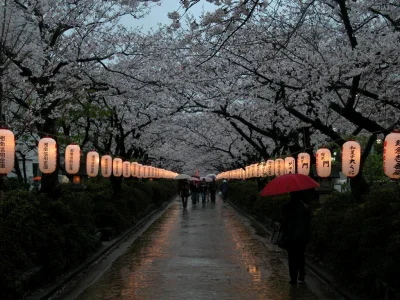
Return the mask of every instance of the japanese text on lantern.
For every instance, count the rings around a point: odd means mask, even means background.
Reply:
[[[46,171],[48,168],[48,161],[49,157],[48,148],[48,143],[46,142],[44,143],[43,154],[43,167]]]
[[[393,175],[400,176],[400,140],[397,140],[395,144],[395,162],[394,171]]]
[[[350,166],[349,167],[349,173],[354,176],[355,174],[355,165],[356,163],[355,159],[356,155],[355,153],[356,147],[352,146],[350,148],[350,158],[349,162]]]
[[[129,164],[125,164],[125,167],[126,171],[125,169],[126,174],[128,174],[130,165]]]
[[[4,168],[6,167],[5,162],[6,162],[5,159],[6,154],[5,147],[6,146],[5,141],[6,136],[0,136],[0,168]]]
[[[69,158],[68,162],[69,164],[69,170],[71,170],[72,172],[73,168],[74,154],[74,149],[70,149]]]
[[[108,159],[105,159],[104,164],[105,164],[105,168],[104,173],[106,175],[108,175]]]
[[[325,153],[322,152],[321,155],[322,167],[328,167],[329,169],[329,164],[330,164],[329,160],[325,160]]]
[[[96,156],[95,155],[91,155],[91,161],[90,163],[91,173],[94,173],[95,164],[95,160]]]
[[[288,166],[289,164],[289,169],[288,167],[289,171],[288,173],[292,173],[293,171],[293,161],[289,161]]]
[[[301,166],[302,170],[304,168],[308,168],[309,166],[308,162],[305,163],[304,161],[305,157],[306,156],[302,155],[300,157]]]

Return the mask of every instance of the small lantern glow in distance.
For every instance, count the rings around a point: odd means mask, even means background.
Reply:
[[[342,149],[342,172],[345,176],[350,177],[355,177],[359,172],[360,165],[361,151],[361,147],[359,143],[355,141],[348,141],[343,144]]]
[[[47,137],[40,139],[38,146],[38,152],[39,168],[41,172],[45,174],[49,174],[55,172],[56,168],[57,160],[57,145],[55,140],[51,138]]]
[[[274,176],[275,172],[275,161],[273,160],[268,160],[267,159],[265,172],[269,177]]]
[[[294,174],[295,172],[295,159],[292,157],[286,157],[285,160],[285,174]]]
[[[285,163],[283,159],[279,158],[275,160],[275,175],[279,177],[280,176],[284,175],[285,173]]]
[[[95,151],[91,151],[87,153],[86,164],[86,171],[89,177],[95,177],[98,175],[99,169],[99,154]]]
[[[0,129],[0,175],[6,175],[13,170],[14,166],[15,152],[15,137],[13,133],[13,132],[8,129],[5,128],[1,128],[3,129]]]
[[[310,156],[308,153],[304,152],[302,153],[300,153],[297,158],[297,172],[298,174],[302,174],[308,176],[310,171]]]
[[[316,155],[316,169],[318,176],[322,177],[323,178],[329,177],[331,173],[331,166],[332,162],[331,157],[331,153],[329,149],[325,148],[322,148],[317,150]]]
[[[396,130],[386,136],[384,143],[384,152],[383,156],[384,170],[385,175],[392,179],[400,179],[400,130]]]
[[[122,174],[122,159],[120,158],[114,158],[113,161],[113,175],[116,177],[120,177]]]
[[[77,145],[73,144],[66,146],[65,155],[65,169],[68,174],[75,174],[79,172],[80,164],[80,147]]]
[[[130,163],[129,161],[125,161],[122,166],[123,168],[123,177],[125,178],[129,178],[131,175]]]
[[[101,159],[101,170],[102,176],[106,178],[111,176],[112,172],[112,157],[109,155],[103,155]]]

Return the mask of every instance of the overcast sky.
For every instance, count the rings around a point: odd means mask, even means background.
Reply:
[[[143,26],[143,32],[146,32],[152,28],[155,30],[158,28],[158,23],[165,24],[170,24],[171,20],[167,16],[168,13],[174,11],[179,10],[180,7],[179,0],[162,0],[161,5],[155,5],[151,2],[154,7],[152,9],[149,15],[142,19],[137,20],[132,17],[128,17],[124,18],[122,23],[126,25],[137,26]],[[201,1],[192,8],[191,7],[190,13],[195,16],[199,16],[203,11],[211,11],[215,10],[216,6],[204,0]],[[183,10],[181,9],[180,13],[182,14]]]

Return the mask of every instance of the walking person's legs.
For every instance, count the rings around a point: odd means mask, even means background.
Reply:
[[[206,193],[204,192],[201,194],[202,198],[202,204],[205,205],[206,195]]]
[[[305,243],[301,243],[301,245],[299,245],[298,258],[298,266],[299,264],[298,271],[298,277],[299,283],[303,283],[305,279],[306,272],[305,267],[305,255],[306,245]]]
[[[211,202],[214,203],[215,203],[216,193],[216,191],[212,191],[210,192],[211,194]]]
[[[299,269],[299,264],[298,260],[299,256],[298,253],[298,249],[295,244],[289,244],[287,248],[288,256],[289,270],[290,280],[289,284],[297,284],[298,273]]]

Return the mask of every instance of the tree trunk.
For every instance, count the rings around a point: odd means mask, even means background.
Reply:
[[[123,177],[122,176],[118,177],[116,177],[113,175],[112,174],[110,178],[112,187],[114,194],[118,194],[121,190],[122,185],[122,181]]]
[[[15,161],[14,166],[15,172],[17,176],[19,184],[20,183],[24,182],[23,181],[23,179],[21,171],[19,164],[19,160],[17,154],[15,154]]]

